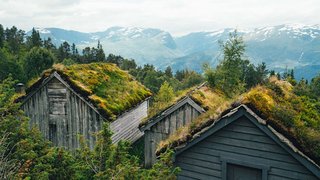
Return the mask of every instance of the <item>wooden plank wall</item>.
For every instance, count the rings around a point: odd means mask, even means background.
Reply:
[[[156,159],[156,155],[155,153],[157,146],[159,142],[169,137],[169,135],[173,134],[178,128],[190,122],[200,115],[200,112],[199,112],[190,105],[186,103],[178,109],[162,119],[158,123],[151,127],[151,129],[145,131],[145,166],[148,167],[155,163]]]
[[[38,126],[44,137],[52,141],[55,146],[66,147],[70,149],[74,149],[80,147],[78,135],[81,135],[85,137],[90,148],[94,148],[95,140],[94,133],[100,130],[104,119],[97,113],[86,103],[57,79],[55,77],[30,98],[26,103],[22,105],[22,108],[30,119],[30,126]],[[144,135],[138,128],[140,121],[147,116],[148,106],[148,101],[146,101],[121,116],[111,123],[110,127],[114,134],[112,137],[114,143],[118,142],[121,138],[129,141],[134,142]]]
[[[45,138],[52,140],[54,145],[71,149],[78,148],[79,144],[78,135],[81,134],[88,140],[88,145],[93,148],[95,141],[95,137],[91,135],[101,129],[103,118],[92,109],[81,99],[64,85],[57,79],[53,78],[27,101],[22,106],[22,108],[30,119],[30,125],[32,126],[37,125]],[[56,139],[54,140],[50,139],[49,133],[50,135],[56,134]]]
[[[177,154],[175,165],[181,168],[182,170],[177,179],[222,179],[222,165],[221,158],[228,158],[252,164],[258,164],[270,167],[268,174],[268,180],[285,179],[304,179],[313,180],[317,179],[314,175],[288,153],[246,118],[241,118],[200,142],[178,155]]]
[[[112,141],[115,143],[119,142],[121,139],[126,140],[133,143],[141,137],[143,136],[143,132],[142,132],[138,129],[140,121],[146,117],[147,117],[148,107],[148,101],[144,101],[144,102],[127,112],[121,116],[117,118],[117,120],[111,123],[110,127],[113,132]]]

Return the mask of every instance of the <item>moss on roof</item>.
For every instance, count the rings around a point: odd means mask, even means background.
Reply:
[[[40,79],[30,87],[27,93],[35,89],[34,85],[38,87],[37,82],[42,82],[41,79],[44,79],[49,76],[55,71],[78,93],[82,95],[87,100],[93,104],[98,110],[98,111],[108,119],[112,120],[125,111],[144,101],[147,97],[151,96],[151,91],[138,82],[134,80],[132,76],[119,68],[115,64],[105,63],[92,63],[90,64],[77,64],[69,66],[64,66],[60,64],[54,65],[53,68],[45,71]]]
[[[176,97],[171,101],[160,105],[150,107],[148,113],[148,117],[144,118],[140,124],[140,128],[147,124],[151,122],[157,117],[161,115],[164,111],[171,107],[184,98],[188,96],[204,109],[207,110],[214,108],[219,105],[219,103],[225,101],[225,97],[224,97],[223,93],[217,92],[208,87],[205,83],[201,85],[189,88],[185,90],[178,92]]]
[[[158,154],[169,148],[176,148],[184,145],[189,141],[203,132],[208,127],[225,114],[235,107],[244,104],[252,109],[270,125],[279,132],[283,134],[287,138],[299,149],[319,164],[320,160],[320,103],[314,100],[308,98],[295,95],[292,91],[292,86],[287,81],[279,81],[271,77],[269,84],[263,86],[259,85],[238,97],[229,101],[227,99],[218,106],[213,107],[190,124],[179,129],[167,139],[161,142],[158,147],[157,152]]]
[[[186,97],[189,92],[195,89],[195,87],[193,87],[182,91],[178,91],[176,94],[176,95],[171,101],[155,105],[150,106],[148,110],[148,116],[141,121],[139,125],[139,127],[141,127],[147,124],[153,120],[154,118],[159,116],[164,111],[174,105],[179,101]]]

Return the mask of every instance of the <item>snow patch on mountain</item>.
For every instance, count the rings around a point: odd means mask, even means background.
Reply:
[[[173,38],[170,33],[159,29],[135,27],[121,27],[115,26],[100,32],[86,33],[55,28],[37,28],[42,38],[46,40],[49,36],[58,47],[64,40],[70,44],[75,43],[79,50],[89,46],[96,47],[98,39],[107,54],[111,53],[134,59],[140,64],[152,63],[159,68],[171,65],[174,70],[184,67],[194,69],[201,70],[201,64],[209,61],[212,65],[216,65],[221,55],[221,48],[218,43],[219,40],[225,41],[228,37],[230,32],[232,32],[236,29],[231,28],[209,31],[195,32],[182,36]],[[281,25],[247,29],[238,29],[238,34],[243,36],[246,46],[246,52],[251,61],[255,63],[267,62],[268,68],[292,66],[319,65],[320,54],[319,50],[320,42],[320,25],[289,24]],[[30,31],[26,34],[30,35]]]
[[[49,34],[52,32],[47,29],[43,28],[35,28],[36,31],[39,31],[39,33],[44,34]]]

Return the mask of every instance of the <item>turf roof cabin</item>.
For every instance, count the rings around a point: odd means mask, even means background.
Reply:
[[[302,116],[308,116],[303,114],[316,110],[316,107],[306,107],[307,99],[298,97],[291,93],[290,86],[286,85],[282,82],[277,82],[269,87],[258,86],[239,98],[234,104],[230,103],[220,110],[209,111],[205,114],[201,115],[192,125],[188,126],[177,132],[161,143],[157,151],[157,155],[169,148],[175,149],[174,160],[174,164],[182,169],[181,173],[178,175],[178,179],[226,179],[230,180],[237,179],[265,180],[280,179],[306,179],[311,180],[320,179],[320,167],[318,166],[320,157],[319,111],[315,114],[309,115],[314,118],[312,120]],[[283,118],[285,113],[279,114],[279,108],[283,108],[288,111],[294,114],[291,125]],[[311,125],[306,121],[315,121],[319,123]]]
[[[91,64],[83,64],[68,66],[56,65],[55,67],[44,72],[41,78],[31,85],[26,91],[26,95],[20,99],[22,104],[21,107],[30,119],[30,126],[38,126],[44,137],[52,141],[54,145],[66,147],[72,149],[79,147],[79,143],[78,134],[83,135],[88,141],[89,146],[93,148],[95,141],[94,133],[100,130],[104,121],[109,121],[111,129],[114,133],[112,137],[113,142],[115,143],[122,139],[134,142],[144,135],[139,131],[138,126],[141,120],[147,116],[148,104],[148,97],[152,95],[149,90],[135,80],[126,72],[121,70],[115,64],[99,63],[93,63]]]
[[[160,142],[168,138],[172,134],[179,128],[187,124],[189,124],[201,114],[205,112],[214,103],[208,103],[216,99],[221,99],[217,94],[212,91],[204,84],[196,88],[191,88],[191,90],[187,90],[171,102],[169,102],[166,106],[156,110],[156,112],[149,112],[149,117],[144,120],[140,125],[140,129],[144,134],[144,141],[145,145],[144,150],[144,154],[145,166],[149,167],[156,162],[156,149]]]

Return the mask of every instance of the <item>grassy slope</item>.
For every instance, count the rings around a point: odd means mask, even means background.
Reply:
[[[275,129],[283,134],[293,142],[297,147],[319,163],[320,157],[320,103],[305,97],[299,97],[292,93],[292,87],[289,83],[272,79],[268,85],[264,86],[258,86],[238,97],[232,100],[223,99],[217,100],[217,106],[213,107],[189,125],[181,128],[179,130],[166,140],[161,142],[158,147],[158,153],[169,147],[174,147],[183,144],[187,141],[192,139],[194,135],[210,125],[227,111],[231,109],[233,104],[246,104],[262,117],[268,121],[266,122],[275,128]]]
[[[101,112],[110,119],[115,119],[119,115],[125,111],[133,107],[144,100],[148,97],[151,96],[151,92],[141,84],[133,79],[131,75],[124,71],[118,68],[115,64],[105,63],[93,63],[89,64],[79,64],[68,66],[64,66],[59,64],[54,66],[54,68],[45,72],[43,76],[48,76],[52,71],[56,71],[75,88],[84,96],[88,98]]]

